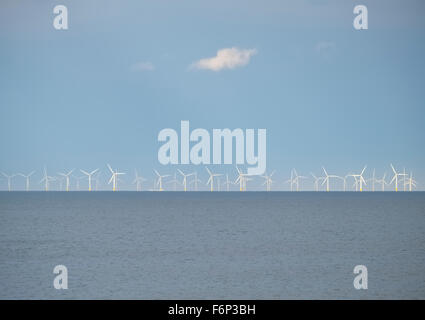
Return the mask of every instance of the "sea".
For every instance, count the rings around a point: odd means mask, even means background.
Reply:
[[[425,299],[425,192],[155,192],[0,192],[0,299]],[[60,264],[66,267],[68,289],[54,289],[54,268]],[[356,289],[354,268],[359,265],[367,268],[367,289]]]

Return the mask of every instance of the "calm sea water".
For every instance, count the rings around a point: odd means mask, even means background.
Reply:
[[[210,193],[150,192],[0,192],[0,298],[83,299],[89,298],[182,299],[280,299],[311,298],[318,299],[425,298],[425,192],[397,193],[251,192]],[[369,290],[355,290],[353,286],[353,267],[360,264],[368,267]],[[53,267],[61,263],[68,268],[68,290],[53,289]]]

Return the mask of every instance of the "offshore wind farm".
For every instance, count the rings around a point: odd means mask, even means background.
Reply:
[[[69,171],[61,172],[51,176],[46,173],[48,168],[44,167],[42,179],[37,183],[30,184],[30,177],[36,174],[36,169],[27,175],[21,173],[11,174],[1,173],[3,177],[2,191],[33,191],[40,190],[40,187],[44,187],[44,191],[176,191],[208,191],[212,192],[239,191],[292,191],[296,192],[305,191],[318,191],[359,192],[366,191],[370,192],[381,191],[416,191],[419,184],[414,177],[412,172],[406,173],[406,168],[398,172],[391,163],[380,180],[376,178],[375,168],[369,178],[365,179],[367,166],[364,166],[360,173],[355,174],[350,171],[342,175],[328,174],[324,166],[321,172],[299,175],[294,167],[290,170],[289,179],[279,178],[274,169],[271,174],[257,175],[251,175],[244,173],[238,165],[230,172],[225,171],[213,173],[207,166],[204,167],[207,174],[202,181],[199,177],[202,170],[185,173],[179,168],[173,173],[161,175],[156,169],[153,170],[154,176],[150,179],[140,176],[138,169],[134,169],[134,179],[130,176],[127,182],[122,178],[117,178],[127,173],[114,170],[108,163],[106,167],[110,172],[110,179],[100,180],[100,168],[95,169],[90,172],[79,169],[87,178],[87,182],[83,187],[81,181],[85,176],[71,176],[75,169]],[[225,176],[225,182],[221,183],[219,177]],[[63,189],[61,177],[66,181]],[[252,181],[250,187],[247,186],[247,181]],[[96,182],[92,187],[92,180]],[[120,189],[117,185],[120,180]],[[17,181],[20,176],[22,181]],[[148,185],[154,185],[150,189]],[[388,170],[389,174],[386,180]],[[354,183],[346,185],[350,182]]]

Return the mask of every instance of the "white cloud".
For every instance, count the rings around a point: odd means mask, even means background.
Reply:
[[[209,58],[205,58],[193,63],[190,68],[203,69],[215,71],[219,71],[225,69],[233,69],[237,67],[246,66],[249,62],[251,57],[257,53],[257,49],[239,49],[235,47],[230,48],[226,48],[218,50],[216,56]]]
[[[131,67],[132,71],[152,71],[156,68],[155,67],[151,62],[147,61],[145,62],[140,62],[135,64]]]

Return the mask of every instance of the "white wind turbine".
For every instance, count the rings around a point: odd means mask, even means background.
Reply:
[[[95,182],[95,190],[98,191],[99,189],[100,175],[100,171],[98,171],[98,173],[94,176]]]
[[[403,171],[403,176],[404,174],[403,183],[403,191],[406,191],[406,185],[405,181],[407,176],[409,175],[407,173],[406,175],[406,170],[404,166]]]
[[[293,169],[291,169],[291,174],[290,179],[289,179],[283,182],[286,183],[290,183],[290,191],[293,191],[293,183],[294,185],[293,176]]]
[[[66,191],[69,191],[70,179],[69,180],[71,173],[75,170],[73,169],[71,170],[67,173],[63,173],[59,172],[58,174],[62,176],[66,179]]]
[[[217,187],[217,191],[220,192],[221,190],[221,186],[220,177],[217,177],[217,182],[216,183]]]
[[[380,183],[381,185],[381,190],[384,191],[385,191],[385,185],[389,183],[386,182],[386,174],[385,172],[382,178],[383,179],[376,179],[376,183]]]
[[[194,175],[196,173],[185,174],[179,169],[177,169],[179,173],[183,176],[183,180],[182,182],[184,189],[184,191],[187,191],[187,177]]]
[[[63,183],[64,178],[60,176],[56,177],[54,177],[55,181],[57,181],[59,185],[59,191],[62,191]]]
[[[252,181],[253,179],[252,177],[254,176],[246,176],[244,180],[245,184],[244,189],[245,192],[247,189],[247,183],[248,181]]]
[[[228,174],[226,174],[226,181],[222,184],[226,186],[226,190],[227,192],[230,191],[230,184],[232,184],[232,183],[229,179]]]
[[[360,174],[349,174],[349,176],[351,176],[355,178],[356,182],[356,192],[357,190],[357,182],[359,185],[359,191],[362,192],[363,190],[363,182],[366,186],[367,185],[365,180],[363,176],[363,174],[367,166],[365,166],[361,172]]]
[[[171,184],[172,182],[173,186],[173,191],[177,191],[177,184],[182,185],[177,179],[176,173],[174,173],[173,180],[170,180],[165,183]]]
[[[108,183],[109,185],[112,181],[113,183],[113,191],[116,191],[118,188],[118,176],[120,175],[124,175],[125,173],[118,172],[118,170],[116,170],[114,171],[108,163],[107,166],[112,174],[110,179]]]
[[[406,179],[405,180],[404,185],[409,187],[409,191],[411,192],[412,190],[412,186],[415,187],[416,187],[416,181],[413,179],[412,172],[411,172],[409,177]]]
[[[299,179],[303,179],[307,177],[303,176],[299,176],[296,171],[294,167],[293,172],[295,176],[292,180],[292,184],[293,182],[296,186],[296,191],[299,191]],[[291,176],[292,178],[292,173]]]
[[[91,181],[92,175],[96,173],[99,169],[99,168],[96,169],[90,172],[86,172],[85,170],[80,169],[81,172],[87,176],[88,176],[88,182],[89,186],[88,191],[91,191],[92,190],[91,185]]]
[[[198,183],[202,183],[202,181],[198,178],[197,173],[195,170],[194,176],[194,180],[193,180],[188,184],[192,184],[193,182],[194,186],[195,191],[198,191]]]
[[[77,176],[73,175],[74,178],[76,182],[76,190],[79,191],[80,191],[80,180],[81,180],[85,178],[85,176]]]
[[[154,169],[154,171],[158,177],[158,179],[156,185],[159,187],[159,191],[163,191],[162,184],[162,179],[171,176],[169,175],[163,175],[161,176],[158,172],[158,171]]]
[[[235,179],[235,183],[236,185],[239,181],[240,191],[246,191],[246,183],[248,179],[249,174],[244,174],[238,167],[237,165],[236,168],[238,172],[238,176],[236,180]]]
[[[265,175],[261,176],[265,179],[265,183],[264,181],[263,185],[266,185],[266,191],[271,191],[271,186],[273,182],[273,180],[271,178],[275,172],[274,170],[270,175],[265,174]]]
[[[135,178],[133,182],[133,184],[136,184],[136,191],[142,191],[142,182],[147,180],[141,176],[139,176],[137,171],[135,168]]]
[[[8,175],[2,172],[1,173],[6,179],[7,177],[8,185],[8,191],[11,191],[11,179],[16,176],[16,174]]]
[[[370,181],[372,182],[372,192],[376,191],[375,190],[375,183],[378,182],[375,175],[375,169],[373,169],[372,178],[366,180],[367,182]]]
[[[393,165],[391,163],[390,165],[394,173],[394,175],[391,181],[390,180],[390,185],[394,180],[395,184],[395,190],[397,193],[398,189],[398,177],[401,176],[406,176],[406,174],[404,173],[397,173]]]
[[[319,191],[319,188],[318,183],[319,183],[321,179],[325,179],[322,177],[316,177],[312,172],[311,174],[314,180],[314,183],[315,191]]]
[[[27,175],[25,175],[21,173],[17,174],[25,178],[26,180],[26,191],[29,191],[30,183],[30,177],[36,172],[34,171],[33,171]]]
[[[46,167],[44,167],[44,175],[42,179],[40,181],[41,184],[44,180],[45,186],[45,191],[48,191],[49,189],[49,183],[50,181],[54,181],[54,178],[50,176],[48,176]]]
[[[330,191],[329,184],[330,178],[342,178],[336,175],[329,175],[323,166],[322,168],[325,174],[325,176],[322,183],[323,186],[326,182],[326,191],[328,192]]]
[[[223,174],[215,174],[213,173],[206,167],[207,172],[208,170],[209,178],[206,184],[206,185],[210,184],[210,188],[211,192],[213,191],[214,181],[214,177],[218,177],[222,175]]]

